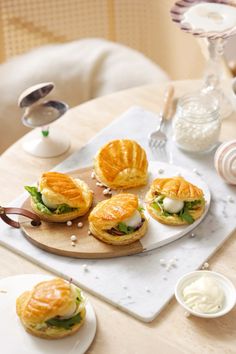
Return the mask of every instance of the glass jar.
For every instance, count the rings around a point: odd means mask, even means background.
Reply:
[[[173,136],[177,146],[184,150],[195,153],[202,153],[211,151],[217,144],[219,138],[221,123],[219,113],[219,104],[217,98],[210,94],[195,93],[197,94],[186,95],[179,99],[175,116],[173,122]]]

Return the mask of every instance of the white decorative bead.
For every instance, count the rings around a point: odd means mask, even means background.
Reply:
[[[71,241],[77,241],[77,236],[76,235],[72,235],[71,237]]]
[[[209,269],[209,263],[205,262],[202,266],[203,267],[200,269],[205,270]]]
[[[103,190],[103,194],[106,195],[108,195],[112,193],[110,189],[111,188],[107,188]]]
[[[227,201],[231,203],[234,203],[234,200],[232,196],[228,195],[227,197]]]
[[[84,272],[89,272],[89,270],[87,264],[84,264],[82,265]]]
[[[201,175],[199,171],[195,168],[194,167],[193,172],[196,173],[194,174]]]
[[[160,259],[159,262],[162,266],[165,266],[166,264],[166,260],[164,259]]]
[[[190,317],[190,314],[187,310],[186,312],[185,310],[184,315],[186,318]]]
[[[72,221],[68,221],[66,222],[67,226],[72,226]]]
[[[227,142],[220,145],[215,154],[214,160],[214,164],[217,172],[220,177],[230,184],[236,185],[236,139]]]
[[[77,225],[78,228],[82,228],[83,227],[83,223],[81,222],[80,221]]]

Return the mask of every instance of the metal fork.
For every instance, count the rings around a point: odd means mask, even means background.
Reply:
[[[165,121],[167,120],[169,114],[170,108],[172,105],[174,93],[174,89],[173,85],[169,85],[164,95],[164,103],[162,111],[159,114],[160,120],[160,124],[157,130],[153,132],[149,135],[149,145],[151,149],[155,149],[159,148],[160,149],[164,149],[167,141],[167,136],[163,130]]]

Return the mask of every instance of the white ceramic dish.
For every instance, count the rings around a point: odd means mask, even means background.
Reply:
[[[191,314],[199,317],[208,318],[214,318],[222,316],[226,314],[235,306],[236,302],[236,290],[234,286],[230,280],[221,274],[216,272],[200,270],[201,271],[196,271],[188,273],[179,279],[176,285],[175,290],[175,296],[180,305]],[[203,313],[197,312],[193,310],[187,306],[183,299],[183,290],[186,286],[200,278],[202,275],[207,275],[208,277],[212,277],[222,289],[224,291],[225,299],[222,309],[215,313]]]
[[[92,342],[96,332],[96,319],[94,311],[91,304],[87,301],[86,304],[86,321],[79,331],[75,334],[66,338],[54,340],[48,340],[35,337],[27,333],[20,322],[15,309],[16,298],[23,292],[32,288],[37,283],[41,281],[51,279],[52,276],[37,274],[24,274],[1,279],[0,282],[0,307],[1,319],[0,323],[1,345],[5,354],[11,354],[15,353],[20,354],[40,354],[44,353],[57,354],[84,354]]]

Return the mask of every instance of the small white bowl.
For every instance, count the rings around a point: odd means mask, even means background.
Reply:
[[[187,311],[193,315],[200,317],[207,318],[214,318],[222,316],[229,312],[236,304],[236,290],[234,286],[231,281],[224,276],[222,274],[207,270],[201,270],[199,271],[194,271],[186,274],[178,280],[175,289],[175,296],[180,305]],[[192,309],[188,307],[184,301],[183,296],[183,290],[186,286],[200,278],[202,275],[207,275],[208,277],[212,277],[219,285],[222,289],[224,291],[225,299],[222,309],[215,313],[203,313],[197,312]]]

